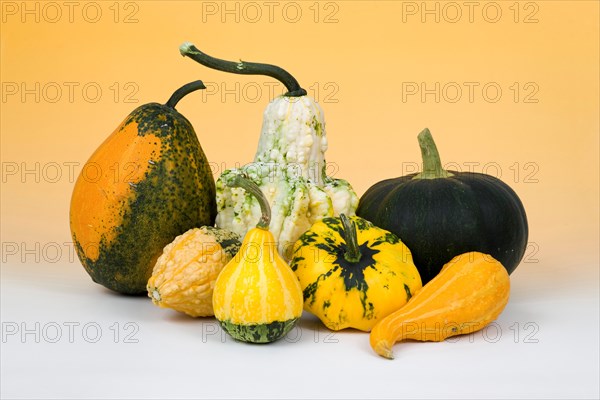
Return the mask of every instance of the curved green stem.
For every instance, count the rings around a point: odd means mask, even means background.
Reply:
[[[202,81],[198,80],[187,84],[183,86],[174,92],[165,105],[170,108],[174,109],[180,100],[188,94],[195,91],[202,89],[206,89],[206,88]]]
[[[257,200],[260,206],[262,215],[256,226],[258,228],[268,230],[269,228],[271,217],[271,212],[268,200],[258,185],[253,182],[245,173],[237,173],[233,178],[229,179],[225,182],[228,187],[238,187],[242,188],[254,196]]]
[[[186,56],[207,67],[221,71],[238,74],[257,75],[262,75],[269,76],[278,80],[285,85],[288,91],[284,96],[293,97],[299,97],[308,94],[299,84],[297,80],[289,73],[283,69],[274,65],[250,62],[242,61],[237,62],[227,61],[209,56],[198,49],[192,43],[186,42],[180,46],[180,52],[182,56]]]
[[[346,243],[347,250],[344,254],[345,260],[351,263],[356,263],[360,261],[362,255],[358,244],[356,224],[352,221],[344,214],[340,214],[340,218],[342,223],[343,229],[342,237]]]
[[[423,171],[412,178],[413,179],[429,179],[446,178],[454,175],[442,168],[441,160],[435,143],[429,129],[425,128],[418,136],[418,140],[421,151],[423,166]]]

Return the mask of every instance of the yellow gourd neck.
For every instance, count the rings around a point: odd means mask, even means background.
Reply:
[[[240,187],[246,190],[256,198],[260,206],[262,214],[260,219],[255,228],[249,230],[245,236],[240,253],[241,255],[240,263],[248,262],[255,263],[271,263],[275,264],[283,260],[277,250],[277,243],[274,236],[269,230],[271,215],[269,204],[266,197],[263,193],[259,186],[249,179],[247,175],[240,173],[229,179],[224,183],[231,187]]]
[[[242,245],[241,257],[239,261],[241,263],[247,262],[254,263],[259,263],[263,264],[268,263],[276,263],[276,259],[280,258],[277,248],[277,243],[273,235],[269,230],[257,227],[251,229],[247,232]]]

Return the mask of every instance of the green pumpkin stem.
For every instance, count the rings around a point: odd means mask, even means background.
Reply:
[[[182,56],[186,56],[207,67],[221,71],[237,74],[256,75],[265,75],[276,79],[285,85],[288,91],[284,96],[291,97],[299,97],[308,94],[299,84],[297,80],[287,71],[277,66],[266,64],[242,61],[237,62],[227,61],[209,56],[198,49],[192,43],[186,42],[180,46],[180,52]]]
[[[198,80],[187,84],[183,86],[174,92],[165,105],[170,108],[174,109],[180,100],[187,95],[195,91],[202,89],[206,89],[206,88],[202,81]]]
[[[342,223],[343,229],[342,237],[346,243],[347,250],[344,254],[344,259],[350,263],[356,263],[360,261],[362,255],[358,244],[356,224],[352,221],[344,214],[340,214],[340,218]]]
[[[429,129],[425,128],[418,136],[418,140],[421,151],[423,164],[423,171],[412,178],[413,179],[429,179],[446,178],[454,175],[452,174],[442,168],[441,160],[435,143]]]
[[[232,178],[225,181],[226,185],[230,187],[238,187],[242,188],[254,196],[257,200],[261,209],[261,217],[256,227],[261,229],[268,230],[269,228],[271,217],[271,212],[268,200],[258,185],[253,182],[245,173],[238,173]]]

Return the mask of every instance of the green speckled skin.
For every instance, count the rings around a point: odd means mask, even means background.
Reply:
[[[129,124],[137,123],[138,136],[155,135],[160,139],[161,156],[153,162],[141,181],[132,186],[134,195],[128,196],[129,208],[115,211],[121,215],[122,223],[116,227],[107,227],[118,232],[110,245],[104,238],[99,241],[99,258],[94,261],[86,257],[77,236],[77,232],[72,233],[77,253],[83,265],[94,281],[112,290],[126,294],[146,294],[146,285],[156,261],[165,246],[177,236],[192,228],[204,225],[213,225],[216,214],[215,183],[206,157],[201,147],[191,123],[174,109],[157,103],[150,103],[139,107],[128,116],[118,129],[117,133],[133,127]],[[123,159],[123,164],[129,160]]]
[[[286,321],[276,321],[266,324],[260,324],[244,325],[234,324],[228,321],[220,321],[222,328],[231,336],[235,339],[240,341],[252,343],[268,343],[276,341],[286,335],[294,326],[298,319],[297,318]]]
[[[221,247],[224,252],[232,258],[236,255],[239,250],[241,246],[241,238],[237,233],[229,231],[224,229],[220,229],[212,226],[204,226],[199,229],[207,234],[211,235],[214,239]]]

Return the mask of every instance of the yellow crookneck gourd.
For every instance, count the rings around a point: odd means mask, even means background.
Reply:
[[[277,250],[277,243],[273,235],[268,229],[270,221],[270,208],[266,198],[258,186],[243,174],[236,174],[225,183],[232,187],[240,187],[253,194],[262,211],[262,216],[256,227],[248,231],[237,254],[223,269],[217,279],[213,294],[213,305],[215,316],[224,330],[236,340],[255,343],[269,343],[281,338],[291,330],[302,313],[303,299],[299,282],[287,263],[282,259]]]
[[[397,236],[385,230],[378,228],[368,221],[358,217],[349,218],[343,214],[338,218],[325,218],[315,223],[295,244],[291,265],[299,280],[303,291],[304,309],[316,315],[331,330],[350,328],[369,331],[377,321],[403,306],[421,287],[421,278],[413,261],[410,251]]]
[[[375,352],[386,358],[393,358],[392,347],[396,342],[406,339],[421,341],[442,341],[449,337],[478,331],[498,317],[509,301],[510,281],[508,273],[501,263],[489,255],[478,252],[470,252],[457,256],[444,266],[439,274],[430,281],[402,308],[386,317],[376,324],[370,334],[370,343]]]

